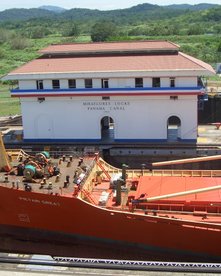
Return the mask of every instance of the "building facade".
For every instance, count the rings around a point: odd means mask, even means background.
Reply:
[[[200,77],[211,75],[215,73],[211,66],[201,61],[180,52],[178,45],[165,41],[144,41],[140,42],[92,43],[52,45],[40,51],[40,57],[24,65],[8,74],[4,79],[11,80],[18,80],[18,88],[11,90],[12,97],[20,97],[24,131],[24,140],[31,142],[145,142],[161,142],[172,141],[195,142],[197,138],[197,114],[198,96],[205,93]]]

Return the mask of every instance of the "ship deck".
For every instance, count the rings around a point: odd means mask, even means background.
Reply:
[[[186,221],[191,221],[208,223],[221,224],[221,214],[220,191],[212,191],[196,195],[190,195],[178,197],[161,201],[156,201],[149,203],[142,203],[142,200],[131,209],[129,205],[132,199],[139,199],[141,195],[161,195],[167,193],[176,185],[176,190],[180,191],[184,186],[187,191],[194,181],[194,187],[197,188],[206,186],[207,188],[211,183],[211,179],[205,178],[192,179],[191,177],[187,179],[180,177],[174,177],[171,182],[171,186],[168,178],[164,180],[160,177],[152,176],[154,177],[140,177],[140,181],[132,180],[127,180],[126,188],[121,191],[121,205],[116,205],[116,193],[110,187],[110,183],[105,180],[93,187],[91,191],[89,201],[102,208],[113,210],[131,212],[135,214],[156,216],[160,217],[176,219]],[[134,185],[134,181],[138,183],[137,190],[135,191],[130,188]],[[221,178],[216,178],[212,182],[220,183]],[[146,178],[150,181],[153,181],[151,186],[146,182]],[[168,190],[165,188],[169,185],[170,186]],[[201,179],[203,183],[201,186]]]
[[[77,171],[79,175],[82,173],[82,178],[87,175],[88,171],[92,165],[94,158],[90,157],[90,156],[83,158],[83,163],[78,167],[79,162],[79,158],[75,157],[70,163],[70,157],[66,156],[64,160],[61,156],[54,157],[50,160],[53,166],[58,166],[60,170],[59,176],[51,176],[46,172],[43,177],[39,178],[34,178],[30,181],[26,180],[22,174],[21,176],[17,175],[17,166],[22,163],[15,158],[11,163],[13,168],[10,173],[4,172],[0,172],[0,185],[5,187],[23,190],[25,189],[25,185],[28,184],[31,188],[31,192],[41,193],[46,194],[55,194],[69,197],[73,197],[74,185],[76,180],[74,176]],[[85,166],[85,171],[81,169]]]
[[[16,158],[12,159],[13,169],[8,173],[0,172],[0,185],[9,188],[22,190],[26,190],[28,184],[30,193],[31,192],[68,197],[78,197],[98,207],[113,210],[129,212],[136,214],[147,215],[200,222],[205,222],[217,224],[221,224],[221,193],[220,189],[200,193],[196,192],[188,195],[170,196],[165,199],[157,199],[146,203],[146,199],[175,193],[179,193],[221,185],[220,171],[211,172],[207,171],[175,171],[127,170],[127,178],[120,190],[120,203],[118,202],[116,189],[111,188],[111,178],[115,177],[119,178],[122,174],[121,170],[113,167],[101,159],[89,156],[80,159],[67,156],[59,156],[54,156],[50,161],[53,166],[58,167],[60,171],[58,175],[50,176],[47,170],[41,178],[34,177],[29,181],[23,176],[18,175],[17,166],[22,163]]]
[[[136,191],[135,197],[138,198],[142,194],[146,193],[146,197],[153,197],[168,194],[176,193],[203,188],[207,188],[208,187],[221,185],[221,177],[182,177],[174,176],[176,177],[162,176],[140,176],[138,187]],[[217,203],[221,202],[221,192],[218,188],[218,190],[200,193],[194,193],[192,194],[174,197],[169,201],[180,202],[208,202],[211,204],[216,202]]]

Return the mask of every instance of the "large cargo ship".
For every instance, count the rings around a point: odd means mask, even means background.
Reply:
[[[107,248],[111,251],[114,248],[123,248],[129,251],[150,251],[173,256],[205,258],[221,261],[221,250],[219,246],[221,242],[221,171],[157,170],[150,169],[132,170],[125,167],[118,169],[108,164],[97,155],[76,159],[71,156],[66,156],[51,158],[47,151],[32,156],[21,152],[13,163],[2,168],[6,171],[0,173],[0,232],[22,236],[24,240],[35,237],[60,241],[64,239],[69,242],[77,245],[92,246],[96,249]]]

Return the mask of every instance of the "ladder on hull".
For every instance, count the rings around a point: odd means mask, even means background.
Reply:
[[[89,202],[95,205],[97,205],[97,204],[94,199],[89,192],[84,189],[81,190],[81,191],[85,197],[89,200]]]
[[[109,181],[110,179],[111,181],[111,176],[109,174],[100,162],[99,160],[96,160],[97,165],[98,165]]]

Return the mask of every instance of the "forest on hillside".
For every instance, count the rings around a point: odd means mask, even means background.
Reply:
[[[73,9],[69,10],[57,9],[56,10],[44,8],[34,9],[13,9],[0,12],[0,77],[14,68],[38,56],[38,50],[52,43],[86,42],[93,41],[111,41],[134,40],[153,40],[158,39],[165,40],[169,40],[180,45],[182,51],[212,64],[221,62],[221,6],[208,4],[190,5],[180,5],[160,6],[148,4],[142,4],[126,9],[107,11],[84,9]]]

